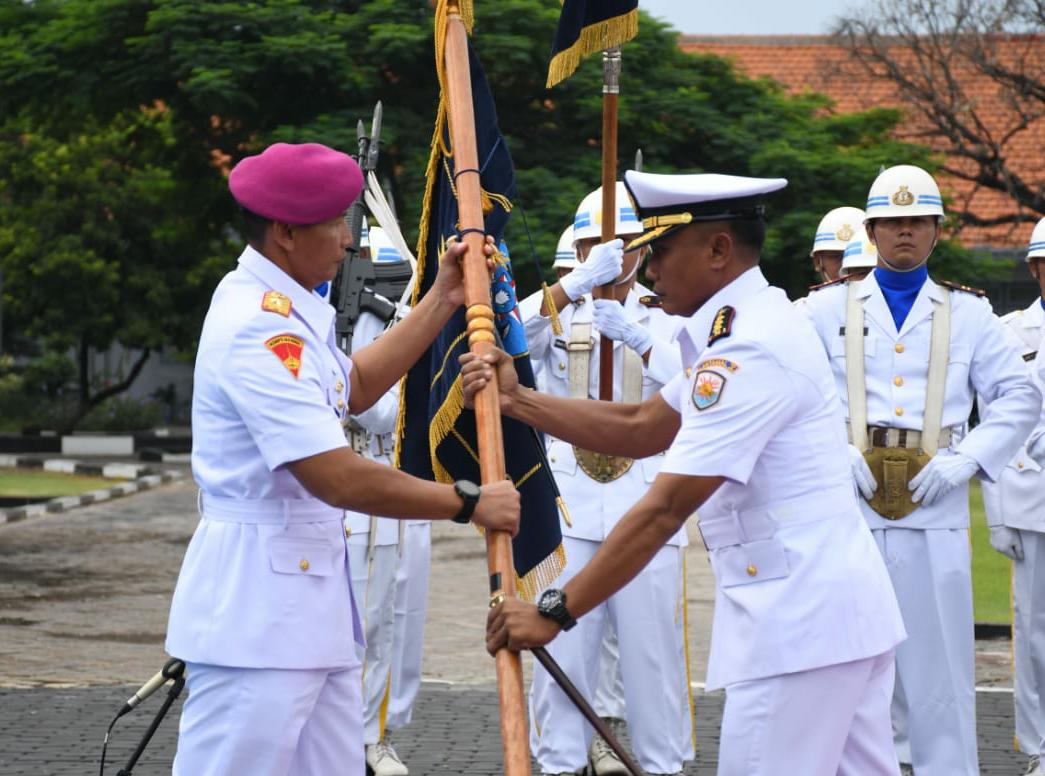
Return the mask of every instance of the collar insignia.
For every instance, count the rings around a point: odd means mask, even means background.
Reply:
[[[660,308],[662,305],[660,298],[656,295],[643,295],[638,300],[641,305],[652,308]]]
[[[893,194],[892,199],[893,204],[899,206],[908,206],[914,204],[915,199],[913,194],[908,190],[908,186],[902,184],[897,191]]]
[[[275,336],[265,341],[265,346],[271,350],[297,380],[300,371],[304,342],[301,338],[288,333]]]
[[[279,314],[285,317],[289,317],[291,312],[292,304],[290,298],[279,292],[269,290],[263,296],[261,306],[262,310]]]
[[[734,320],[736,311],[733,307],[727,305],[719,309],[714,318],[707,342],[708,347],[718,340],[730,336],[731,332],[731,327]]]

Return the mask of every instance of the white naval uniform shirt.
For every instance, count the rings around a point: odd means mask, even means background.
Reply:
[[[643,495],[660,470],[663,454],[636,460],[628,471],[616,480],[604,484],[592,479],[579,468],[572,445],[546,435],[548,460],[559,490],[569,512],[572,525],[561,520],[563,536],[602,542],[631,505]],[[551,318],[539,314],[544,294],[539,292],[522,300],[520,308],[534,369],[543,372],[545,391],[553,395],[571,397],[568,353],[565,347],[573,323],[592,324],[594,308],[590,294],[568,305],[558,314],[564,333],[556,336],[551,330]],[[636,283],[627,295],[623,307],[626,317],[647,329],[654,339],[647,364],[643,366],[642,400],[649,398],[678,373],[682,366],[677,345],[673,340],[680,321],[658,309],[640,304],[640,297],[652,293]],[[593,348],[589,364],[589,398],[599,399],[599,331],[592,325]],[[614,401],[621,401],[624,353],[627,346],[620,342],[614,342]],[[688,542],[685,530],[680,530],[668,543],[675,546],[685,546]]]
[[[941,427],[953,429],[951,449],[975,459],[985,479],[996,480],[1019,445],[1027,439],[1040,413],[1041,397],[1014,342],[993,314],[989,302],[973,294],[950,290],[930,282],[923,284],[899,332],[873,272],[858,284],[858,295],[865,309],[865,363],[868,425],[922,430],[926,394],[933,300],[942,301],[944,293],[951,295],[950,344]],[[841,399],[848,418],[844,337],[848,283],[841,283],[813,292],[800,310],[808,316],[829,356]],[[968,486],[954,489],[929,506],[920,506],[901,520],[885,520],[860,498],[861,509],[871,528],[904,529],[966,528],[969,521]],[[988,418],[962,438],[976,394],[982,395],[992,408]]]
[[[857,506],[850,475],[840,403],[830,369],[811,327],[780,289],[770,287],[756,266],[716,293],[686,322],[678,337],[687,369],[661,391],[662,398],[681,415],[681,426],[662,467],[663,473],[727,478],[699,510],[699,523],[716,577],[716,595],[707,681],[710,690],[746,681],[868,658],[887,652],[906,636],[886,568]],[[715,314],[727,304],[736,310],[731,333],[707,345]]]
[[[988,525],[1000,525],[1030,531],[1045,532],[1045,469],[1026,453],[1028,445],[1024,444],[1006,465],[995,483],[985,481],[982,488]],[[1030,363],[1034,358],[1045,334],[1045,312],[1038,298],[1028,308],[1011,312],[1000,319],[1017,338],[1024,358]],[[991,408],[980,403],[981,416],[989,416]],[[1033,377],[1041,390],[1040,378],[1032,372]]]
[[[200,490],[201,519],[188,548],[173,598],[166,647],[169,653],[186,661],[236,667],[289,669],[348,668],[358,664],[354,643],[364,638],[352,594],[341,511],[311,496],[287,469],[285,464],[347,445],[341,423],[348,401],[351,363],[336,347],[333,329],[334,309],[317,295],[306,290],[250,246],[240,255],[238,268],[224,277],[215,292],[202,329],[194,376],[192,468]],[[301,341],[300,366],[297,376],[266,343],[283,334]],[[283,294],[291,300],[289,315],[263,310],[261,301],[268,290]]]

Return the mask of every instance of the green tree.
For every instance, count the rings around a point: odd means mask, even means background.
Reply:
[[[267,0],[249,3],[176,0],[0,0],[0,166],[0,269],[4,273],[5,331],[28,332],[56,347],[104,348],[115,341],[137,348],[192,347],[211,290],[238,250],[236,207],[226,192],[225,175],[233,163],[275,141],[318,141],[352,151],[357,118],[368,116],[377,98],[386,104],[380,173],[391,187],[408,240],[415,238],[437,97],[429,0]],[[861,204],[879,166],[907,162],[930,164],[928,151],[890,138],[899,115],[891,110],[839,115],[823,95],[788,96],[772,82],[744,78],[724,59],[680,52],[675,31],[643,14],[639,38],[625,46],[619,137],[623,170],[641,146],[648,171],[708,171],[789,178],[791,186],[773,200],[764,265],[771,280],[796,293],[812,278],[807,258],[810,239],[820,215],[839,204]],[[508,231],[521,293],[534,290],[576,205],[600,179],[601,77],[598,57],[585,61],[576,75],[550,92],[544,86],[548,54],[559,7],[557,0],[477,0],[473,45],[485,65],[518,172],[520,206],[528,218],[513,218]],[[947,263],[958,279],[969,278],[972,266],[962,251],[949,251]],[[98,396],[81,384],[85,408]],[[530,236],[542,268],[528,260]]]

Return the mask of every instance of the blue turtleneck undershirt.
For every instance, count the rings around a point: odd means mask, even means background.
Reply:
[[[921,288],[928,276],[927,266],[923,265],[916,269],[908,272],[897,272],[879,267],[874,270],[876,279],[888,306],[898,332],[909,312]]]

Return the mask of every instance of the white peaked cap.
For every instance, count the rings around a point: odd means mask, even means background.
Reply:
[[[374,262],[397,261],[402,259],[401,254],[393,244],[385,231],[382,227],[376,226],[370,229],[370,240],[371,258]]]
[[[1028,261],[1033,258],[1045,258],[1045,217],[1043,217],[1036,225],[1033,229],[1026,258]]]
[[[553,268],[574,269],[578,264],[575,250],[573,246],[573,226],[571,225],[565,229],[559,239],[553,264]]]
[[[822,218],[816,230],[810,256],[817,251],[845,251],[850,241],[864,235],[865,212],[857,207],[839,207],[831,210]]]
[[[645,232],[628,246],[629,250],[645,245],[693,222],[761,218],[764,214],[764,196],[788,186],[785,178],[759,178],[709,173],[685,174],[662,174],[639,172],[630,170],[625,173],[625,183],[638,210]]]
[[[850,241],[844,250],[840,272],[841,277],[847,275],[854,269],[869,268],[876,268],[878,259],[876,246],[861,234],[860,238]]]

